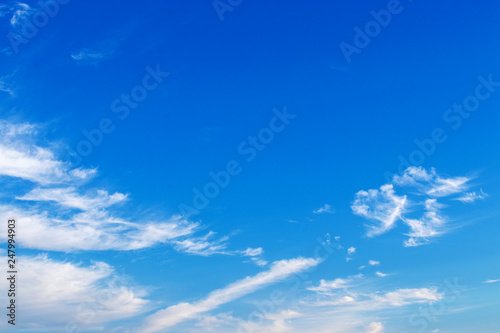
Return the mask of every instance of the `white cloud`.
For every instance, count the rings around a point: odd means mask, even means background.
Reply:
[[[433,167],[428,173],[423,167],[410,167],[405,170],[402,176],[396,175],[393,178],[393,182],[398,185],[415,187],[421,191],[424,194],[434,197],[443,197],[462,192],[468,189],[469,185],[468,182],[472,179],[465,177],[446,178],[439,176]]]
[[[13,138],[17,136],[28,135],[33,135],[37,134],[38,126],[26,122],[24,123],[14,123],[4,120],[0,120],[0,132],[4,140]]]
[[[475,192],[468,192],[464,193],[461,197],[453,199],[453,200],[457,200],[462,202],[465,203],[472,203],[476,201],[477,200],[481,200],[487,197],[487,194],[484,193],[482,189],[481,189],[479,194],[478,194]]]
[[[443,227],[446,222],[446,218],[439,213],[439,209],[443,207],[434,199],[427,199],[425,202],[426,213],[419,219],[404,219],[404,221],[410,228],[409,239],[404,242],[405,247],[412,247],[421,245],[427,243],[429,238],[438,236],[443,233]]]
[[[489,279],[491,280],[487,280],[483,282],[481,282],[487,284],[500,282],[500,279]]]
[[[245,256],[249,256],[251,257],[258,256],[262,255],[263,251],[261,247],[257,248],[247,248],[246,250],[242,251],[242,254]]]
[[[68,164],[57,160],[54,152],[51,148],[41,147],[35,144],[37,133],[37,127],[31,124],[23,123],[14,124],[4,121],[0,121],[0,133],[5,135],[0,136],[0,176],[8,176],[27,180],[44,185],[61,183],[66,182],[85,181],[95,175],[96,169],[71,169]]]
[[[205,236],[201,237],[193,237],[178,241],[177,240],[173,242],[175,247],[178,251],[183,252],[190,254],[194,254],[202,256],[209,256],[215,254],[230,254],[226,249],[227,245],[226,242],[229,237],[225,236],[215,240],[210,240],[215,236],[215,232],[209,231]]]
[[[396,314],[395,308],[407,307],[420,304],[430,304],[442,300],[444,294],[437,291],[437,287],[388,290],[381,290],[372,285],[378,280],[367,281],[358,279],[364,278],[361,274],[344,279],[322,280],[318,286],[307,288],[315,293],[304,294],[300,297],[291,296],[270,307],[266,305],[263,311],[262,306],[268,303],[268,299],[252,301],[259,306],[259,310],[241,319],[232,317],[221,324],[222,320],[213,320],[218,323],[212,327],[201,326],[208,332],[228,333],[237,331],[244,332],[264,332],[275,333],[279,332],[296,333],[308,332],[323,333],[351,333],[376,331],[384,329],[383,325],[373,324],[380,322],[379,318],[383,317],[388,320]],[[199,320],[200,315],[191,315],[189,319]],[[405,313],[406,309],[397,311],[396,317]],[[174,327],[171,331],[184,331],[179,327]]]
[[[271,321],[271,324],[267,327],[266,332],[287,332],[290,328],[287,322],[291,319],[298,318],[302,316],[299,312],[291,310],[283,310],[278,313],[269,313],[264,315],[263,318]]]
[[[383,333],[384,328],[382,323],[380,322],[372,322],[367,328],[365,332],[368,333]]]
[[[92,194],[81,195],[77,193],[77,189],[73,187],[68,187],[66,188],[36,188],[30,192],[22,196],[15,198],[19,200],[36,201],[52,201],[66,207],[81,209],[85,211],[93,209],[108,207],[126,200],[127,199],[127,195],[120,193],[115,193],[111,195],[106,191],[102,190],[98,190]]]
[[[23,236],[20,240],[23,247],[33,249],[68,252],[82,250],[131,250],[149,247],[159,243],[174,243],[177,238],[193,234],[200,225],[183,220],[180,216],[175,216],[165,221],[159,222],[146,222],[136,223],[114,217],[105,212],[99,211],[84,212],[72,215],[68,220],[50,216],[47,212],[40,213],[9,206],[0,206],[0,215],[4,220],[10,216],[16,217],[20,222],[18,226],[19,232]]]
[[[71,56],[78,64],[89,64],[96,65],[100,63],[102,61],[111,57],[112,53],[109,53],[98,50],[92,50],[85,48],[84,48],[76,52],[72,53]]]
[[[355,215],[356,214],[362,216],[369,220],[374,221],[375,223],[367,225],[368,230],[367,235],[371,237],[381,234],[393,228],[397,219],[399,219],[404,210],[406,202],[406,196],[396,196],[392,184],[388,184],[381,186],[379,190],[373,189],[366,191],[360,191],[356,193],[354,202],[351,207]]]
[[[392,306],[400,306],[407,305],[413,303],[418,303],[435,302],[440,300],[443,298],[443,294],[437,291],[437,288],[415,288],[411,289],[399,289],[393,292],[389,292],[382,296],[376,295],[372,297],[379,302],[385,304]]]
[[[239,253],[243,256],[250,257],[250,260],[257,265],[262,267],[266,265],[267,265],[268,262],[262,258],[263,252],[262,248],[260,247],[258,248],[247,248],[247,249],[243,251],[239,251]]]
[[[194,330],[189,330],[189,332],[200,332],[201,328],[205,332],[216,332],[218,333],[223,331],[226,332],[225,328],[229,329],[231,327],[237,326],[239,320],[233,317],[231,313],[221,313],[214,315],[202,315],[198,317],[198,321],[194,324],[195,326]]]
[[[14,216],[23,222],[18,226],[23,233],[22,244],[27,248],[51,251],[110,250],[133,250],[145,248],[160,244],[169,244],[180,252],[205,256],[220,253],[232,255],[240,254],[236,251],[225,251],[228,237],[214,238],[215,232],[209,232],[204,236],[195,238],[195,233],[202,229],[198,223],[193,223],[178,216],[153,220],[142,216],[139,221],[132,221],[116,216],[109,210],[112,206],[125,201],[128,195],[120,193],[109,194],[106,190],[91,189],[82,194],[79,187],[96,173],[96,169],[71,169],[68,164],[58,160],[53,150],[57,145],[50,142],[45,144],[47,148],[36,146],[41,126],[25,123],[15,123],[0,119],[0,175],[10,177],[5,180],[10,181],[14,178],[19,178],[39,184],[29,192],[17,196],[15,201],[7,205],[0,205],[0,215],[5,218]],[[256,257],[251,260],[258,265],[264,265],[266,261]],[[52,207],[43,210],[39,204],[44,202]],[[37,205],[28,206],[21,201],[34,201]],[[78,209],[83,211],[75,214],[71,209]]]
[[[83,48],[77,51],[71,53],[71,58],[76,61],[77,65],[90,65],[97,66],[101,62],[105,60],[111,59],[114,55],[120,43],[123,38],[109,38],[99,43],[95,46],[91,48]]]
[[[336,289],[343,289],[349,287],[352,281],[352,279],[344,279],[338,278],[336,279],[331,281],[323,280],[325,279],[320,280],[320,284],[316,287],[311,287],[307,289],[318,293],[328,293]]]
[[[325,204],[325,205],[313,211],[314,214],[329,213],[333,213],[335,212],[329,204]]]
[[[352,257],[351,256],[356,253],[356,249],[355,247],[351,247],[347,249],[347,253],[346,262],[348,262],[352,260]]]
[[[39,255],[34,257],[24,256],[19,257],[19,270],[21,275],[20,286],[25,297],[21,296],[23,315],[23,325],[40,331],[64,329],[67,324],[73,322],[83,329],[88,325],[93,325],[136,316],[147,310],[148,302],[145,298],[146,294],[143,290],[131,287],[126,279],[116,273],[112,267],[102,262],[95,262],[90,266],[84,266],[66,262],[62,262],[51,259],[44,255]],[[4,277],[0,283],[2,289],[7,290],[7,281]],[[5,325],[4,320],[0,325]]]
[[[328,333],[347,333],[379,331],[383,329],[383,325],[379,325],[376,319],[382,316],[394,314],[394,308],[410,306],[416,304],[433,303],[442,299],[444,295],[435,288],[398,289],[390,291],[374,291],[364,290],[370,285],[362,282],[358,284],[328,281],[324,281],[320,290],[313,288],[316,293],[312,296],[307,296],[295,302],[286,302],[285,308],[294,309],[299,308],[300,315],[282,332],[293,333],[309,332]],[[248,322],[240,323],[240,328],[250,328],[242,331],[255,332],[274,332],[267,323],[256,324],[253,320]],[[278,307],[276,311],[277,315],[283,310]],[[226,332],[236,331],[228,329]],[[332,288],[327,287],[332,284]],[[338,325],[343,323],[346,325]]]
[[[218,308],[219,306],[233,301],[264,287],[264,286],[284,280],[292,275],[306,270],[319,264],[319,260],[304,258],[297,258],[295,259],[278,261],[273,263],[268,271],[262,272],[254,276],[245,278],[229,285],[227,287],[212,292],[205,298],[194,303],[180,303],[159,311],[147,318],[144,326],[141,332],[148,333],[160,331],[178,324],[186,320],[191,319],[202,313]]]
[[[15,94],[15,90],[11,82],[10,81],[11,78],[8,76],[2,76],[4,77],[0,77],[0,91],[2,91],[8,94],[12,97],[15,97],[16,93]]]
[[[23,21],[26,20],[33,11],[31,7],[27,4],[16,1],[8,5],[4,4],[0,4],[0,17],[7,16],[5,15],[11,14],[10,23],[11,27],[17,27],[23,24]]]
[[[398,220],[402,220],[410,228],[409,237],[403,244],[407,247],[413,247],[428,243],[430,239],[441,235],[450,229],[445,227],[449,219],[439,211],[445,206],[439,203],[436,198],[444,197],[463,192],[470,188],[470,177],[443,177],[437,174],[434,168],[428,171],[421,167],[408,167],[401,176],[397,175],[393,176],[393,184],[385,184],[378,190],[359,191],[355,196],[355,200],[351,207],[354,213],[376,223],[367,224],[367,236],[372,237],[384,233],[393,228]],[[415,194],[415,191],[409,191],[404,187],[414,187],[419,199],[422,194],[428,196],[424,202],[425,209],[421,218],[407,217],[407,213],[411,213],[410,209],[422,204],[420,199],[416,202],[410,202],[408,195]],[[455,199],[464,202],[472,202],[485,196],[482,191],[479,195],[474,192],[466,193],[460,197]],[[399,196],[395,194],[394,184],[402,187],[401,191],[405,190],[407,194]]]
[[[368,262],[370,266],[380,265],[380,261],[370,260],[368,261],[370,262]]]
[[[380,277],[385,277],[389,275],[390,274],[386,274],[379,271],[378,270],[375,274]]]

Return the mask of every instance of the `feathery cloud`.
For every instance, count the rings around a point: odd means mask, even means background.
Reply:
[[[245,257],[250,257],[250,260],[257,265],[262,267],[266,265],[267,265],[268,262],[262,258],[263,253],[263,249],[260,247],[258,248],[247,248],[247,249],[243,251],[239,251],[240,254]]]
[[[325,279],[320,280],[320,282],[319,286],[313,287],[308,288],[308,290],[313,291],[319,293],[328,293],[336,289],[343,289],[349,287],[352,282],[351,278],[346,279],[338,278],[336,279],[331,281],[323,280]]]
[[[77,65],[90,65],[95,66],[99,65],[102,61],[110,59],[113,57],[120,43],[123,38],[109,38],[99,43],[95,46],[91,48],[83,48],[77,51],[71,53],[71,58],[76,61]]]
[[[273,262],[269,270],[251,277],[247,277],[231,284],[224,288],[212,292],[205,298],[194,303],[180,303],[159,311],[148,317],[141,331],[145,333],[157,332],[176,325],[186,320],[191,319],[202,313],[215,309],[222,305],[233,301],[264,287],[264,286],[284,280],[292,275],[306,270],[319,264],[319,260],[307,258],[295,258],[297,259],[284,260]]]
[[[462,202],[465,203],[472,203],[476,201],[477,200],[481,200],[486,198],[487,196],[488,195],[484,193],[482,189],[481,189],[479,194],[475,192],[469,192],[462,194],[464,195],[458,198],[454,198],[453,200],[457,200]]]
[[[71,169],[68,164],[58,160],[53,149],[56,145],[50,142],[44,147],[38,146],[41,126],[27,123],[14,123],[0,119],[0,175],[5,176],[7,181],[18,178],[37,184],[30,192],[15,196],[15,201],[0,205],[0,215],[7,219],[13,216],[24,222],[19,224],[19,230],[23,233],[22,244],[26,248],[50,251],[59,251],[70,252],[84,250],[133,250],[146,248],[161,244],[168,244],[181,253],[208,256],[215,254],[250,256],[252,262],[263,267],[266,263],[261,257],[247,253],[226,250],[228,237],[215,237],[215,232],[210,231],[203,236],[195,235],[204,228],[179,216],[153,219],[142,217],[138,220],[134,219],[134,212],[129,219],[115,216],[112,209],[114,205],[125,202],[128,198],[127,194],[118,193],[110,194],[107,190],[89,188],[82,194],[80,187],[90,180],[96,173],[96,169]],[[26,206],[25,201],[33,201],[36,205]],[[127,215],[121,210],[120,215]]]
[[[328,213],[333,213],[335,212],[329,204],[325,204],[325,205],[317,209],[313,210],[314,215],[315,214]]]
[[[156,244],[165,243],[177,245],[177,238],[192,235],[197,229],[200,224],[188,222],[179,216],[175,216],[165,221],[155,222],[131,222],[115,217],[103,211],[94,211],[78,213],[66,219],[44,212],[31,211],[10,206],[2,205],[0,209],[0,215],[4,220],[14,215],[20,222],[17,228],[24,236],[19,240],[21,245],[26,248],[50,251],[59,251],[70,252],[82,250],[132,250],[150,247]],[[180,246],[179,250],[189,252],[189,248]]]
[[[12,27],[17,27],[23,23],[33,12],[33,10],[28,4],[17,1],[7,4],[0,4],[0,17],[3,17],[7,15],[12,15],[9,22]]]
[[[429,172],[421,167],[408,167],[401,176],[397,175],[393,176],[393,183],[402,186],[410,186],[419,189],[421,193],[434,197],[443,197],[458,193],[463,192],[469,188],[469,181],[472,179],[465,177],[459,177],[447,178],[439,176],[436,172],[434,168],[431,168]]]
[[[98,190],[91,194],[90,193],[83,195],[78,194],[77,189],[73,187],[68,187],[66,188],[36,188],[24,195],[15,199],[29,201],[50,201],[55,202],[62,206],[80,209],[86,211],[93,209],[104,208],[111,206],[124,201],[127,199],[127,195],[120,193],[115,193],[110,195],[106,190]]]
[[[385,233],[394,227],[397,221],[402,220],[410,229],[409,238],[403,242],[405,247],[414,247],[429,243],[430,239],[444,234],[447,230],[446,225],[449,219],[440,212],[445,205],[440,204],[436,199],[462,193],[470,188],[470,177],[442,177],[432,168],[428,171],[421,167],[409,167],[400,175],[394,175],[392,184],[385,184],[378,190],[373,189],[356,193],[354,202],[351,207],[354,214],[364,217],[373,223],[366,225],[368,238]],[[403,188],[397,190],[406,191],[406,187],[416,188],[419,199],[423,195],[428,196],[423,203],[424,210],[420,218],[407,217],[409,202],[408,195],[415,193],[410,191],[400,196],[396,195],[395,185]],[[485,197],[483,192],[479,195],[474,192],[466,193],[461,197],[454,199],[464,202],[471,202]],[[413,207],[423,204],[417,201],[416,205],[412,201]]]
[[[366,191],[360,191],[356,193],[354,202],[351,207],[354,213],[354,214],[362,216],[375,223],[365,225],[368,229],[367,235],[371,237],[379,235],[393,228],[397,219],[399,219],[404,210],[406,202],[406,196],[397,196],[392,185],[390,183],[385,185],[381,186],[379,190],[373,189]]]
[[[19,178],[44,185],[70,182],[85,181],[93,177],[96,173],[96,169],[87,169],[81,168],[75,169],[71,169],[69,165],[57,159],[55,154],[50,147],[40,147],[33,141],[37,141],[37,126],[25,123],[19,123],[15,124],[4,121],[0,121],[0,141],[0,176],[6,176]]]

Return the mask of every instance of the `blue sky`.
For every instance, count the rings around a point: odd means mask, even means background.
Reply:
[[[0,109],[1,255],[6,256],[6,220],[14,216],[18,222],[18,250],[20,285],[18,330],[28,332],[391,332],[498,332],[500,280],[498,226],[500,92],[498,3],[407,1],[325,2],[220,0],[214,1],[0,1]],[[2,330],[10,328],[3,319]]]

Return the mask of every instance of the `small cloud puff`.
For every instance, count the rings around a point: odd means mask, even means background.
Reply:
[[[336,210],[332,209],[331,205],[327,204],[325,204],[325,205],[315,210],[313,210],[313,214],[331,213],[335,213],[335,211]]]

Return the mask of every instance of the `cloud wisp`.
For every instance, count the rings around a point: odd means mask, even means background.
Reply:
[[[54,260],[45,255],[20,256],[19,267],[22,272],[22,292],[28,297],[23,297],[23,321],[27,326],[32,325],[37,330],[64,330],[68,322],[72,322],[81,326],[99,324],[139,315],[148,310],[149,302],[146,298],[147,294],[144,289],[132,286],[109,265],[103,262],[94,262],[89,266]],[[2,278],[0,284],[4,291],[8,289],[7,280]],[[6,325],[3,321],[0,325]]]
[[[331,205],[327,204],[325,204],[325,205],[317,209],[313,210],[313,214],[322,214],[327,213],[331,214],[336,212],[334,211],[336,210],[332,209]]]
[[[216,254],[235,255],[248,258],[257,265],[263,266],[267,263],[257,253],[227,249],[228,236],[218,237],[214,231],[206,231],[203,236],[199,234],[206,228],[198,222],[192,222],[178,215],[165,217],[161,213],[152,218],[138,213],[123,204],[130,203],[129,194],[117,193],[110,193],[106,190],[92,187],[91,180],[97,176],[97,169],[73,168],[58,158],[56,148],[61,145],[39,138],[44,130],[43,126],[26,123],[15,123],[0,119],[0,175],[5,183],[15,182],[20,179],[26,181],[28,192],[24,190],[7,203],[0,203],[0,214],[5,219],[14,216],[21,221],[19,228],[23,235],[22,246],[32,249],[68,252],[98,250],[116,250],[123,251],[143,249],[162,244],[167,244],[179,252],[192,255],[207,256]],[[116,205],[122,205],[119,210]]]
[[[71,53],[71,58],[79,65],[85,65],[98,66],[102,61],[112,59],[120,43],[123,38],[109,38],[99,43],[93,47],[89,48],[85,47]]]
[[[404,246],[411,247],[427,244],[431,239],[442,235],[448,231],[447,225],[449,220],[442,212],[445,206],[437,200],[454,195],[461,195],[451,199],[467,203],[487,197],[484,193],[466,192],[471,187],[470,182],[471,178],[465,177],[441,177],[433,168],[428,171],[420,167],[410,167],[401,175],[395,175],[391,184],[386,184],[377,189],[363,190],[356,193],[354,201],[351,206],[353,213],[367,219],[370,223],[365,224],[367,229],[367,237],[374,237],[387,232],[395,227],[398,221],[405,223],[410,229],[408,239],[404,241]],[[424,208],[419,219],[410,215],[419,206]],[[416,200],[410,201],[408,196],[416,194]],[[422,195],[427,197],[422,203],[421,199]],[[404,192],[398,196],[397,192]],[[398,187],[397,191],[394,186]]]
[[[308,258],[295,258],[297,259],[284,260],[273,262],[268,271],[262,272],[254,276],[248,277],[233,283],[224,288],[211,292],[208,296],[201,300],[193,303],[180,303],[159,311],[147,318],[141,331],[145,333],[157,332],[176,325],[182,322],[193,318],[208,311],[213,310],[224,304],[228,303],[254,292],[270,284],[281,281],[293,275],[306,270],[319,264],[319,260]]]

